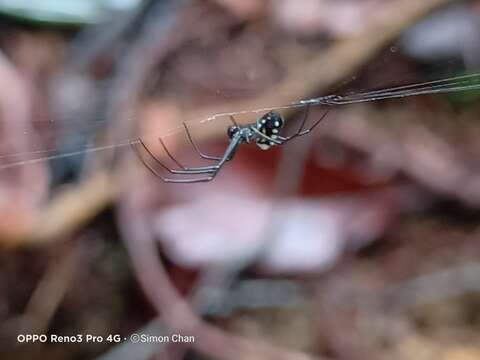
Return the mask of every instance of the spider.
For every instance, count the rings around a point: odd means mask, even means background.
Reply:
[[[206,155],[199,148],[193,139],[186,124],[183,124],[187,138],[190,143],[198,155],[203,159],[217,162],[213,165],[198,167],[186,167],[179,162],[170,152],[161,138],[158,139],[168,157],[181,169],[172,169],[162,163],[148,148],[143,141],[139,138],[136,143],[130,142],[132,148],[139,159],[151,173],[166,183],[190,183],[207,182],[213,180],[225,163],[233,158],[238,147],[244,143],[255,143],[261,150],[267,150],[271,147],[278,145],[282,145],[291,140],[297,137],[305,135],[312,131],[328,114],[328,109],[309,129],[304,129],[310,107],[307,106],[302,120],[298,129],[293,135],[284,137],[280,135],[280,131],[284,126],[285,122],[282,116],[277,112],[271,111],[258,118],[255,123],[240,125],[236,122],[232,115],[230,118],[232,125],[228,127],[227,132],[229,143],[223,155],[219,156]],[[204,175],[191,178],[170,178],[163,176],[150,165],[146,161],[137,148],[136,144],[140,144],[142,149],[165,170],[174,175]]]

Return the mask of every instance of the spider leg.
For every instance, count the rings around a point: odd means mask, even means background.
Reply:
[[[213,180],[219,171],[227,161],[233,158],[233,156],[237,148],[242,142],[243,137],[239,134],[233,138],[224,153],[224,154],[216,165],[206,167],[190,168],[186,168],[186,170],[174,170],[169,168],[160,162],[146,146],[142,140],[138,138],[138,142],[148,154],[166,170],[174,174],[194,175],[203,174],[208,174],[208,176],[189,179],[183,178],[177,179],[167,178],[159,174],[152,166],[148,164],[138,150],[133,141],[129,142],[138,158],[151,173],[166,183],[188,183],[207,182]]]
[[[208,176],[202,178],[188,179],[162,179],[168,183],[189,183],[208,182],[213,180],[216,176],[225,163],[231,159],[236,148],[241,142],[237,142],[237,144],[233,147],[229,146],[233,143],[230,144],[225,153],[218,164],[214,166],[215,170]]]
[[[229,115],[229,117],[234,126],[239,127],[239,126],[234,117],[232,116],[234,115]]]
[[[298,136],[302,136],[307,134],[315,129],[315,128],[328,114],[330,110],[331,109],[327,109],[323,115],[308,129],[304,130],[298,134]]]
[[[148,153],[150,157],[154,159],[163,169],[173,174],[199,174],[210,173],[216,169],[214,165],[211,166],[186,168],[181,165],[182,170],[178,170],[172,169],[167,166],[160,161],[157,156],[154,155],[148,148],[143,141],[139,137],[138,141],[146,153]],[[172,156],[171,155],[161,139],[160,142],[164,147],[168,155]],[[175,158],[171,157],[174,162],[178,163]]]
[[[203,178],[189,179],[180,179],[179,181],[175,181],[171,178],[169,182],[187,183],[200,182],[205,182],[213,180],[216,176],[220,170],[225,164],[228,161],[233,158],[233,156],[238,146],[242,143],[242,139],[241,135],[237,135],[239,136],[234,137],[228,146],[220,160],[216,165],[212,166],[213,170],[209,176]],[[193,174],[195,172],[189,172]]]
[[[213,166],[197,167],[186,167],[177,160],[168,149],[168,148],[162,139],[158,138],[159,141],[164,150],[167,155],[181,170],[167,169],[168,172],[180,174],[182,170],[185,171],[189,171],[196,170],[201,171],[215,168]],[[188,139],[194,149],[200,157],[204,159],[211,160],[220,161],[222,158],[218,156],[214,156],[203,154],[196,143],[195,143],[187,126],[184,122],[183,124]],[[151,155],[154,159],[161,163],[152,153]],[[146,148],[144,144],[142,145]],[[148,149],[146,149],[149,153]]]
[[[211,179],[213,179],[226,162],[232,159],[236,151],[237,147],[241,144],[242,144],[243,139],[241,135],[237,134],[231,141],[224,153],[224,154],[219,162],[215,165],[216,169],[215,170],[211,176]]]
[[[300,125],[298,129],[293,135],[285,137],[278,137],[280,138],[284,141],[288,141],[298,136],[302,133],[303,130],[309,115],[310,105],[307,105],[305,108],[304,114],[302,119],[300,123]]]
[[[170,152],[164,142],[160,136],[158,139],[165,152],[170,159],[180,168],[185,170],[185,166],[180,163]],[[146,146],[141,142],[143,147],[146,148]],[[159,160],[155,158],[156,157],[152,155],[152,157],[154,157],[157,161]]]
[[[183,126],[184,126],[187,137],[189,141],[195,150],[201,158],[209,160],[214,160],[218,161],[222,159],[220,158],[222,157],[216,156],[207,155],[201,152],[201,151],[195,142],[194,142],[189,130],[185,122],[183,122]],[[176,162],[177,164],[179,163],[177,162]]]
[[[152,166],[148,164],[140,153],[135,145],[134,140],[129,143],[133,150],[135,154],[142,164],[155,176],[159,178],[166,183],[189,183],[206,182],[212,180],[216,174],[205,177],[196,178],[190,179],[175,179],[167,178],[158,173]]]
[[[304,112],[303,118],[297,131],[291,138],[298,136],[300,136],[297,134],[300,134],[302,132],[308,118],[310,107],[310,105],[307,105]]]
[[[330,110],[329,108],[310,128],[303,130],[306,118],[303,120],[298,132],[291,136],[287,137],[279,137],[279,139],[285,142],[297,137],[306,135],[307,134],[314,130],[317,125],[327,116]]]

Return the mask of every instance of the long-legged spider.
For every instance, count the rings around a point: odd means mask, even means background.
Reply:
[[[188,140],[198,155],[203,159],[217,162],[213,165],[197,167],[186,167],[179,162],[171,153],[161,138],[159,140],[166,154],[180,169],[172,169],[167,166],[152,153],[141,139],[136,142],[130,143],[135,153],[148,170],[163,181],[167,183],[188,183],[207,182],[213,180],[225,163],[233,158],[238,147],[242,144],[255,142],[257,146],[264,150],[268,150],[271,146],[282,145],[297,137],[306,135],[314,129],[328,114],[328,109],[310,128],[304,129],[310,108],[307,105],[304,115],[296,132],[290,136],[284,136],[280,135],[280,131],[284,126],[285,122],[282,116],[277,112],[271,111],[258,118],[256,122],[244,125],[239,125],[236,121],[233,116],[229,116],[232,123],[227,130],[227,135],[229,139],[229,143],[222,156],[214,156],[204,154],[193,139],[187,126],[184,122],[183,124]],[[141,148],[165,170],[171,174],[176,175],[205,175],[192,178],[171,178],[163,176],[151,165],[144,158],[136,145],[140,144]]]

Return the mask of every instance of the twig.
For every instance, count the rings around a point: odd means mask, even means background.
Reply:
[[[45,333],[49,323],[65,294],[72,281],[75,272],[80,251],[80,243],[75,244],[68,244],[64,246],[51,262],[44,275],[32,295],[28,303],[22,318],[22,323],[24,327],[19,333]]]
[[[389,286],[378,299],[377,302],[397,309],[405,309],[417,306],[421,306],[443,301],[469,293],[480,293],[480,263],[468,263],[451,267],[427,274],[422,275],[415,278],[399,284]],[[370,301],[365,299],[364,303]]]
[[[191,335],[195,337],[195,343],[189,344],[195,350],[216,358],[227,359],[249,359],[253,358],[286,360],[299,359],[313,359],[308,355],[279,349],[273,346],[264,344],[230,335],[202,321],[192,310],[188,303],[179,294],[170,281],[166,272],[158,257],[156,247],[146,219],[148,218],[140,208],[134,206],[129,194],[120,204],[119,223],[124,236],[125,244],[131,257],[134,269],[142,287],[148,298],[160,314],[171,331],[185,335]]]
[[[104,172],[99,172],[94,176],[87,178],[82,184],[67,188],[56,195],[44,209],[38,213],[29,231],[24,233],[20,233],[15,236],[2,237],[2,245],[6,247],[31,246],[41,246],[60,239],[67,235],[72,233],[79,228],[96,215],[109,203],[114,199],[117,189],[110,176]]]
[[[78,260],[81,250],[81,246],[79,242],[74,244],[66,244],[58,251],[54,255],[47,269],[32,294],[23,314],[19,317],[9,319],[3,322],[1,327],[3,333],[10,335],[14,335],[13,329],[15,329],[15,334],[28,333],[45,333],[50,322],[70,285],[76,269]]]

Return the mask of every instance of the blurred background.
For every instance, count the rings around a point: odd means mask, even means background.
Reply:
[[[199,158],[185,136],[184,121],[203,153],[221,156],[227,144],[228,112],[241,124],[252,123],[268,109],[277,109],[286,119],[285,133],[294,133],[306,109],[284,105],[318,96],[372,90],[476,72],[480,64],[480,1],[334,0],[115,0],[37,1],[1,0],[0,11],[0,358],[5,359],[419,359],[467,360],[480,358],[480,132],[478,91],[429,95],[331,107],[326,119],[310,134],[264,152],[253,144],[243,145],[212,182],[193,184],[166,184],[150,173],[135,155],[139,137],[155,157],[175,169],[175,165],[157,139],[161,137],[171,154],[184,165],[197,166],[212,164]],[[63,343],[18,341],[19,334],[98,335],[104,340]],[[131,334],[190,336],[182,342],[131,342]],[[308,121],[311,125],[326,112],[326,106],[311,106]],[[166,176],[175,178],[144,152],[146,161]]]

